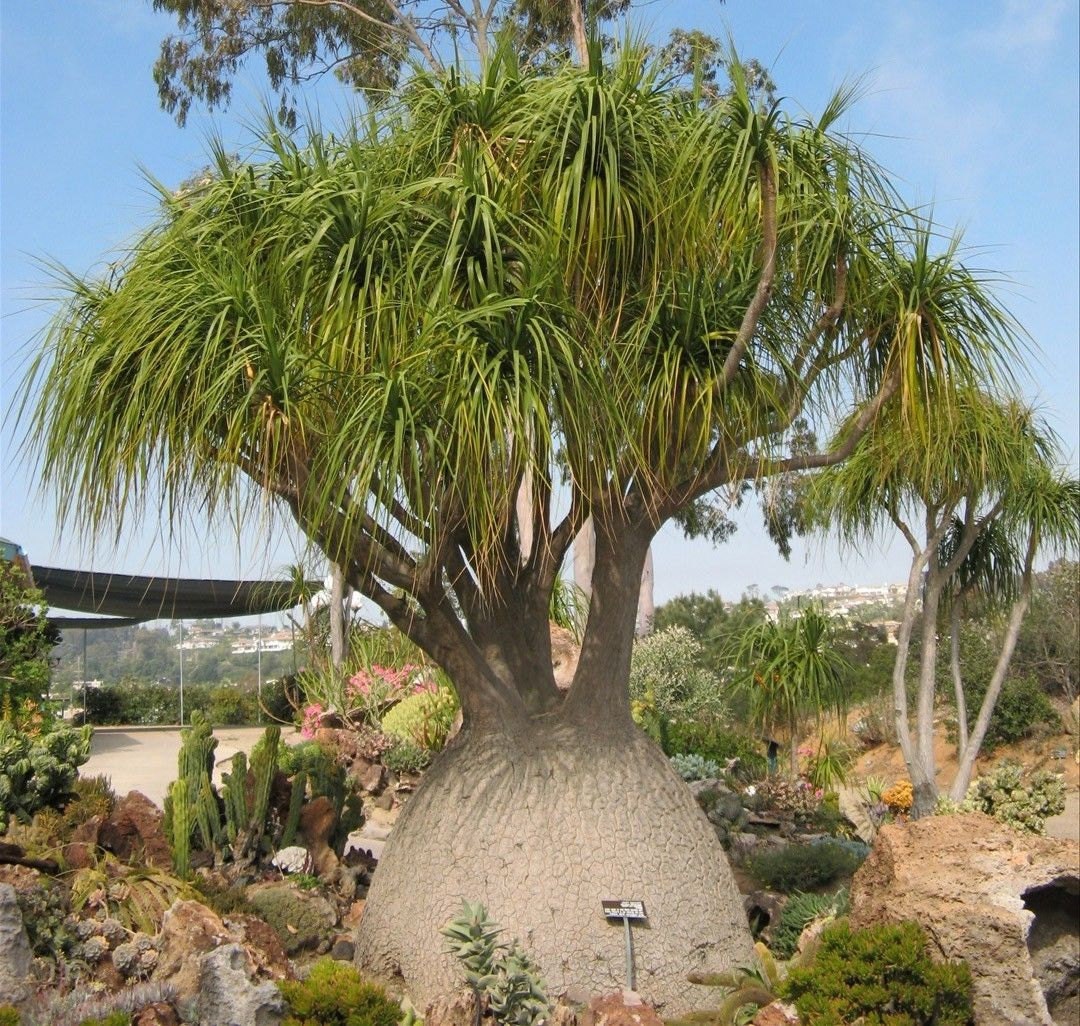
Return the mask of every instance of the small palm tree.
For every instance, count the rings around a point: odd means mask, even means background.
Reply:
[[[846,712],[845,681],[850,668],[838,643],[837,622],[818,606],[812,604],[796,616],[783,614],[779,620],[754,625],[735,641],[729,657],[735,669],[733,684],[748,697],[749,714],[754,725],[767,736],[785,738],[789,746],[789,774],[793,780],[798,774],[798,743],[807,723],[811,721],[819,725],[827,714],[833,714],[841,722]]]

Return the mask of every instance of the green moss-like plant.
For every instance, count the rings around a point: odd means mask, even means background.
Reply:
[[[382,731],[389,736],[409,741],[428,751],[439,751],[445,744],[459,707],[457,697],[451,689],[439,687],[436,691],[423,691],[405,698],[390,709],[383,718],[381,724]]]
[[[319,942],[335,925],[335,916],[328,903],[317,895],[302,891],[288,883],[253,891],[249,895],[249,900],[257,915],[266,921],[277,933],[287,953],[292,956],[303,950],[315,948]]]
[[[8,1005],[0,1006],[0,1026],[20,1026],[21,1022],[21,1016],[18,1010],[12,1006]]]
[[[289,1007],[289,1013],[282,1026],[396,1026],[402,1016],[401,1008],[377,985],[363,980],[357,970],[349,964],[324,958],[315,963],[304,981],[282,981],[278,985]]]
[[[816,956],[810,966],[792,968],[780,988],[780,996],[794,1003],[804,1026],[846,1026],[857,1021],[867,1026],[973,1026],[971,973],[963,963],[934,963],[928,954],[925,934],[916,923],[887,924],[856,931],[843,919],[824,931]]]
[[[96,1017],[85,1019],[78,1026],[131,1026],[132,1022],[132,1018],[130,1013],[121,1011],[115,1011],[103,1017]]]

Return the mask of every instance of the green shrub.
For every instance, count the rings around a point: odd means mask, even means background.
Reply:
[[[1001,746],[1010,744],[1060,728],[1060,717],[1036,678],[1029,675],[1006,678],[990,718],[983,746],[985,751],[990,752]],[[985,692],[986,681],[975,677],[965,685],[968,727],[973,729]]]
[[[1065,786],[1061,776],[1044,770],[1037,771],[1026,777],[1022,764],[1004,759],[988,774],[977,778],[970,786],[964,801],[958,804],[944,799],[938,802],[938,812],[981,812],[1017,829],[1038,834],[1045,833],[1045,819],[1059,814],[1065,809]]]
[[[223,685],[212,689],[209,694],[209,700],[206,711],[207,718],[215,725],[240,725],[257,722],[259,711],[255,696],[239,688]]]
[[[770,946],[774,956],[788,960],[795,954],[799,938],[808,925],[817,919],[845,914],[849,907],[849,894],[845,887],[834,893],[826,895],[800,892],[793,893],[782,908],[777,925],[771,931]]]
[[[852,875],[865,859],[868,852],[867,846],[832,838],[806,845],[790,844],[774,850],[765,852],[750,859],[748,865],[751,874],[766,888],[786,893],[811,890],[827,885],[838,878]]]
[[[728,729],[719,724],[699,721],[684,721],[672,722],[661,720],[653,724],[643,723],[644,729],[657,741],[667,756],[694,754],[712,761],[723,767],[732,760],[739,760],[733,772],[741,780],[748,782],[764,777],[767,772],[767,761],[760,741],[745,734]]]
[[[75,729],[63,727],[35,735],[20,731],[9,721],[0,719],[0,834],[5,830],[9,819],[13,817],[28,824],[34,813],[45,808],[62,808],[72,796],[79,768],[89,757],[91,734],[90,728]]]
[[[278,986],[289,1007],[289,1013],[282,1026],[396,1026],[401,1017],[401,1009],[378,985],[364,981],[356,969],[350,964],[323,958],[313,965],[306,979],[299,981],[281,981]]]
[[[427,767],[431,761],[431,752],[409,740],[397,738],[389,749],[382,756],[383,766],[397,774],[406,773],[418,773]]]
[[[422,691],[404,698],[390,709],[381,720],[381,728],[384,734],[410,742],[428,751],[440,751],[445,744],[459,707],[456,695],[451,689],[441,687],[433,691]]]
[[[810,966],[792,968],[780,988],[783,997],[794,1002],[804,1026],[847,1026],[858,1021],[868,1026],[971,1026],[974,1022],[971,1003],[971,974],[964,963],[935,964],[927,953],[926,936],[917,924],[884,925],[854,932],[844,920],[824,929],[820,946]]]
[[[629,683],[631,699],[637,713],[648,711],[668,720],[701,717],[721,717],[726,714],[722,682],[713,672],[705,667],[702,644],[683,626],[673,626],[653,632],[634,643]]]
[[[0,558],[0,716],[29,703],[38,707],[49,688],[50,668],[49,657],[51,648],[59,641],[59,633],[47,620],[48,605],[41,591],[33,587],[31,578],[20,563]]]
[[[20,1026],[21,1022],[21,1016],[18,1010],[12,1006],[8,1005],[0,1006],[0,1026]]]
[[[694,781],[720,778],[722,774],[719,764],[714,761],[695,754],[675,755],[669,758],[673,767],[683,780],[690,782]]]

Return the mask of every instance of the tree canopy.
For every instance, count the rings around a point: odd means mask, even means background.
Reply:
[[[839,96],[817,121],[755,106],[740,75],[724,101],[705,109],[665,83],[644,53],[629,46],[609,62],[538,76],[504,50],[473,80],[456,71],[416,78],[402,100],[344,141],[313,134],[304,144],[268,129],[266,163],[237,166],[220,153],[207,184],[176,197],[163,189],[161,214],[111,281],[70,281],[71,298],[33,372],[43,378],[32,435],[63,504],[94,528],[117,521],[161,487],[168,507],[223,507],[246,479],[283,502],[304,530],[388,616],[456,674],[482,681],[488,698],[513,705],[518,681],[549,677],[542,665],[511,674],[506,641],[494,647],[493,621],[544,609],[570,540],[588,514],[598,526],[597,584],[608,572],[614,591],[662,522],[724,484],[842,462],[888,400],[915,422],[935,378],[976,378],[1013,350],[1012,323],[952,249],[931,260],[929,228],[902,213],[878,168],[832,127],[845,105]],[[788,451],[793,425],[806,408],[824,416],[845,406],[857,410],[827,452]],[[519,553],[513,500],[525,473],[535,476],[534,551]],[[594,590],[594,630],[612,631],[602,585]],[[549,687],[525,698],[537,708],[555,697]]]

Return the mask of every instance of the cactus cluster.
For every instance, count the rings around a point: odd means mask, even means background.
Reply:
[[[165,801],[164,829],[172,850],[175,869],[182,878],[190,875],[192,850],[212,853],[216,862],[248,860],[258,855],[267,836],[271,818],[270,795],[277,764],[280,727],[269,727],[253,752],[250,769],[243,752],[234,757],[232,772],[223,774],[223,787],[220,795],[213,784],[214,754],[217,744],[208,721],[200,713],[194,713],[191,728],[184,731],[178,761],[179,777],[170,785]]]
[[[326,794],[333,803],[338,823],[331,841],[335,846],[363,821],[357,796],[347,794],[344,771],[321,750],[298,767],[290,778],[281,769],[281,727],[269,726],[248,757],[242,751],[233,757],[231,769],[223,773],[220,793],[213,783],[215,739],[209,722],[197,712],[192,718],[192,726],[184,732],[178,761],[179,777],[170,786],[165,801],[164,829],[172,850],[176,873],[182,877],[190,876],[193,852],[211,853],[215,863],[253,863],[273,850],[296,842],[304,800]]]

